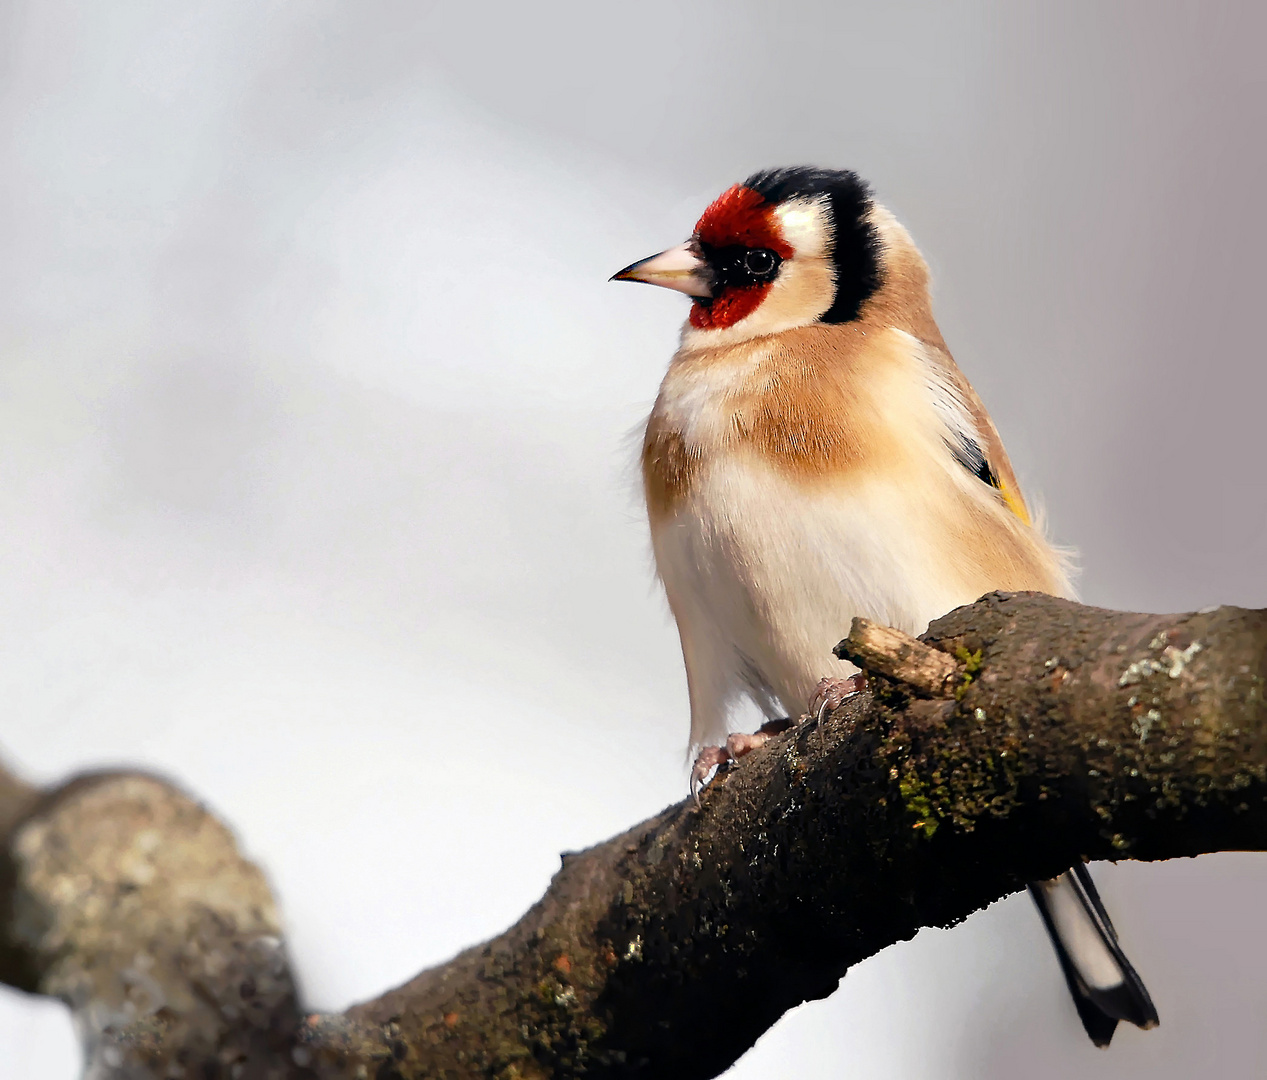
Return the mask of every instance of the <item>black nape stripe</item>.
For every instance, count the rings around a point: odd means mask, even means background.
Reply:
[[[856,319],[863,304],[882,284],[880,238],[867,216],[873,203],[869,187],[857,174],[846,170],[828,170],[809,167],[795,167],[759,172],[748,178],[743,185],[758,192],[769,202],[776,204],[792,198],[823,196],[827,198],[834,231],[832,258],[836,268],[835,296],[832,304],[819,320],[825,323],[843,323]]]

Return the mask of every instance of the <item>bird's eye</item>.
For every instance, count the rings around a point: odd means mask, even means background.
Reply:
[[[768,285],[775,280],[779,272],[783,259],[778,252],[767,248],[748,247],[738,244],[722,246],[714,246],[699,242],[699,251],[711,271],[715,295],[729,288],[746,289]]]
[[[776,253],[768,249],[759,248],[748,250],[744,257],[744,264],[747,271],[755,277],[761,279],[770,277],[780,261]]]

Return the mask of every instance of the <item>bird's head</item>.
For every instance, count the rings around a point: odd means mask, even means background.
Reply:
[[[700,344],[733,342],[816,323],[847,323],[857,318],[864,304],[883,285],[885,244],[881,232],[892,219],[873,202],[868,186],[853,172],[800,167],[759,172],[724,192],[702,214],[691,238],[682,244],[624,268],[612,280],[640,281],[681,291],[694,298],[686,334]]]

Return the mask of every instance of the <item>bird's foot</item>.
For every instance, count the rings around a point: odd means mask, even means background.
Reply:
[[[698,805],[700,788],[714,768],[735,761],[762,746],[773,737],[789,729],[793,722],[789,717],[766,721],[755,733],[732,733],[727,738],[725,746],[710,746],[702,748],[693,765],[690,776],[690,791],[692,797]]]
[[[733,733],[728,736],[725,749],[731,760],[735,760],[762,746],[775,736],[783,733],[793,726],[793,721],[789,718],[780,718],[767,721],[754,733]]]
[[[864,689],[866,682],[865,675],[860,672],[846,678],[825,677],[820,680],[809,702],[809,713],[821,722],[824,716],[837,708],[847,699]]]
[[[691,769],[689,785],[691,797],[698,806],[699,800],[699,790],[704,781],[715,768],[723,765],[730,760],[730,756],[726,748],[722,746],[708,746],[702,747]]]

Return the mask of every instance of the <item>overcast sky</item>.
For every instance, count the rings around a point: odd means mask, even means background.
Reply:
[[[936,309],[947,341],[993,413],[1030,497],[1046,505],[1054,537],[1079,549],[1087,602],[1149,611],[1267,603],[1267,485],[1263,479],[1263,207],[1267,80],[1253,5],[1065,2],[497,4],[11,1],[0,6],[5,50],[0,96],[0,244],[0,747],[8,761],[44,783],[89,765],[140,764],[173,776],[224,815],[276,885],[308,1003],[338,1010],[505,928],[541,893],[562,852],[601,840],[683,796],[688,713],[676,635],[652,581],[630,436],[649,407],[686,309],[681,296],[606,283],[613,270],[682,239],[713,195],[759,167],[804,163],[857,168],[910,229],[934,268]],[[926,931],[851,971],[834,997],[789,1014],[728,1076],[742,1080],[899,1076],[904,1080],[1251,1075],[1267,1070],[1266,856],[1095,868],[1124,942],[1163,1016],[1159,1031],[1121,1030],[1108,1053],[1085,1040],[1030,902],[1015,896],[950,931]],[[72,1080],[78,1051],[59,1004],[0,995],[0,1078]]]

